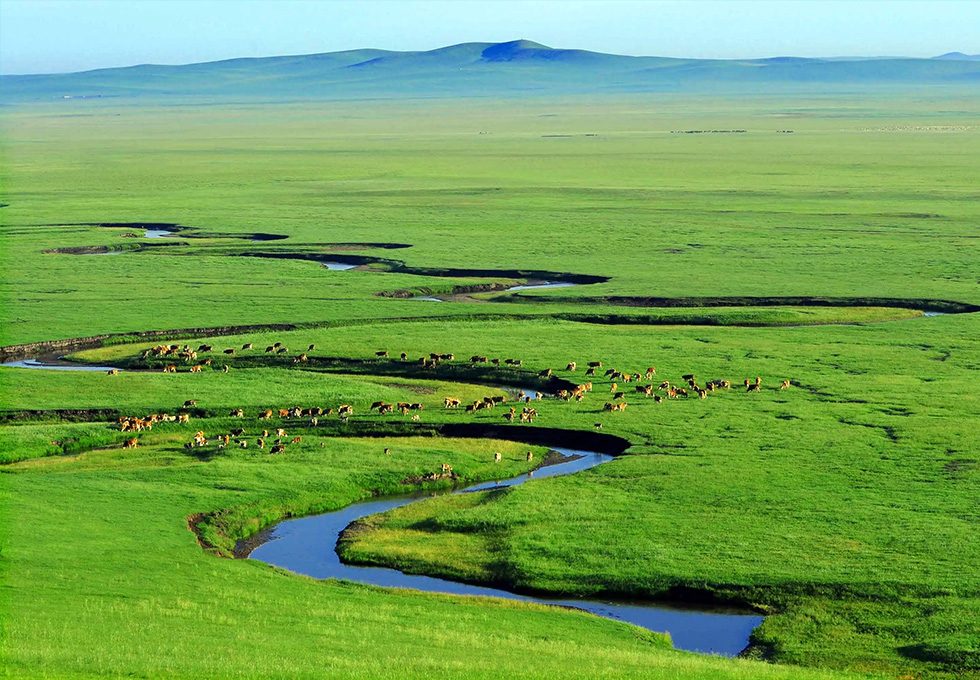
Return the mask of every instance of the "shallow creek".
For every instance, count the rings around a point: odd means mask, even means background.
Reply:
[[[627,622],[658,632],[669,632],[677,649],[728,656],[735,656],[747,646],[751,631],[762,622],[763,616],[743,611],[702,608],[683,609],[641,602],[532,597],[494,588],[475,586],[429,576],[406,574],[394,569],[343,564],[336,551],[337,539],[352,521],[437,495],[431,491],[408,496],[389,497],[353,504],[335,512],[281,522],[268,532],[266,542],[251,551],[250,558],[316,578],[335,578],[387,587],[409,588],[429,592],[496,597],[581,609],[603,617]],[[572,459],[506,480],[486,482],[455,490],[450,493],[465,493],[518,485],[530,480],[572,474],[613,460],[612,456],[595,452],[556,448],[554,450]]]

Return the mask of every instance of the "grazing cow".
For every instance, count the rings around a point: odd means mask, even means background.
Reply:
[[[281,342],[277,342],[272,346],[276,349],[277,349],[283,346],[283,343]]]
[[[452,466],[444,463],[442,465],[442,470],[443,474],[451,474],[453,470]]]
[[[291,443],[295,444],[297,443],[301,443],[302,439],[300,436],[296,436],[298,437],[294,437],[291,441]]]
[[[656,374],[656,370],[655,367],[651,366],[646,369],[646,377],[645,379],[649,380],[652,376]]]
[[[400,358],[402,361],[406,361],[408,358],[408,357],[407,353],[403,352],[400,354]]]
[[[603,407],[603,411],[611,411],[616,410],[613,404],[608,402],[606,403],[605,403]]]
[[[178,422],[181,423],[188,423],[189,421],[189,414],[179,414],[178,417]]]
[[[257,446],[261,449],[264,449],[265,445],[265,440],[259,437],[256,441]]]
[[[378,409],[379,408],[385,405],[383,401],[376,401],[370,406],[370,410]]]
[[[280,444],[272,447],[269,454],[280,454],[285,452],[285,445]]]
[[[700,389],[700,388],[696,390],[700,399],[705,399],[707,396],[707,391],[704,389]]]
[[[527,462],[531,462],[533,459],[533,452],[529,450],[528,452],[527,450],[526,458]]]
[[[505,420],[508,422],[512,423],[515,415],[513,411],[504,415]]]
[[[276,431],[276,435],[281,438],[286,436],[286,431],[282,428],[277,428]]]
[[[231,430],[231,436],[235,436],[236,437],[241,436],[245,434],[245,430],[240,428],[235,429]]]
[[[420,416],[417,414],[416,414],[412,416],[411,419],[414,422],[420,422]]]
[[[230,368],[228,365],[224,365],[222,368],[222,370],[225,374],[226,373],[230,372]]]
[[[785,389],[791,386],[790,380],[783,380],[781,384],[780,390],[781,389]]]
[[[163,370],[164,373],[176,373],[177,371],[176,365],[167,365]]]
[[[294,358],[294,363],[298,363],[307,361],[308,357],[307,358],[307,354],[303,353],[298,356]]]
[[[339,416],[344,417],[348,417],[353,414],[353,407],[345,404],[338,407],[337,412]]]
[[[501,453],[495,451],[494,456],[494,462],[498,463],[502,461],[502,457]]]
[[[183,406],[186,408],[196,406],[197,404],[196,400],[186,400]]]
[[[312,427],[317,427],[318,425],[318,419],[317,417],[313,417],[310,419],[310,423]]]
[[[585,373],[586,376],[595,376],[595,369],[593,368],[588,368]]]
[[[308,348],[308,351],[314,351],[315,349],[315,344],[310,344]]]
[[[323,415],[323,409],[319,407],[312,407],[308,410],[311,416],[316,416]]]
[[[303,414],[303,409],[300,407],[293,407],[289,409],[289,413],[290,417],[297,418],[301,417]]]
[[[250,350],[254,347],[252,343],[246,343],[242,345],[242,350]]]
[[[490,362],[492,365],[499,366],[500,364],[500,359],[498,358],[494,358],[490,360]]]
[[[202,352],[209,352],[213,350],[213,346],[205,344],[201,344],[203,345],[200,345],[197,351]]]
[[[760,392],[761,390],[761,385],[758,383],[752,383],[747,386],[747,392]]]
[[[260,412],[259,417],[260,420],[269,419],[273,418],[273,411],[271,410],[265,410]]]
[[[235,348],[224,349],[224,354],[230,355],[234,355],[236,352]]]
[[[612,384],[611,382],[610,392],[616,392],[618,387],[617,383],[613,382]]]
[[[111,369],[107,371],[107,375],[113,376],[114,375],[118,375],[120,370],[116,369]]]
[[[626,396],[624,392],[616,392],[613,397],[615,399],[622,399]]]
[[[203,361],[200,365],[205,366],[211,366],[212,364],[212,358],[208,358]]]
[[[200,365],[196,365],[191,367],[190,370],[191,373],[198,373],[202,372],[202,368]]]
[[[268,346],[265,351],[265,353],[270,353],[274,352],[276,348],[273,346]]]
[[[388,351],[384,350],[381,351],[377,351],[375,352],[375,356],[379,358],[389,358]]]
[[[389,447],[385,447],[384,450],[384,454],[386,455],[390,455],[391,452]]]
[[[243,417],[244,413],[243,409],[238,408],[240,409],[235,409],[231,411],[229,415],[232,417]]]
[[[542,371],[538,373],[538,377],[541,378],[550,378],[552,374],[552,370],[550,368]]]
[[[474,412],[477,410],[477,406],[479,402],[475,402],[472,404],[468,404],[465,408],[465,412],[468,413]]]
[[[133,449],[137,448],[138,444],[138,438],[131,438],[133,439],[128,439],[124,442],[123,447],[125,449]]]
[[[540,392],[536,392],[535,396],[535,400],[539,401],[543,399],[544,395]]]
[[[683,380],[687,381],[691,380],[695,380],[695,374],[686,374],[682,376]]]
[[[282,408],[278,409],[278,415],[280,418],[284,418],[289,416],[289,410],[287,409],[280,409]]]
[[[601,430],[603,426],[601,422],[597,422],[595,423],[594,424],[594,428],[597,430]]]
[[[267,438],[268,436],[269,438],[269,431],[267,430],[263,430],[262,436]]]
[[[588,363],[588,367],[593,368],[601,368],[602,366],[602,362],[600,361],[592,361]]]
[[[663,400],[661,396],[659,395],[654,395],[654,402],[660,404],[658,403],[662,403]]]
[[[577,365],[574,361],[567,364],[566,369],[568,371],[575,371]]]
[[[241,440],[238,442],[241,448],[243,449],[247,448],[247,440]]]
[[[682,388],[675,388],[674,391],[676,396],[682,396],[686,397],[688,396],[688,392]]]
[[[288,347],[282,346],[277,349],[277,354],[285,354],[289,352]]]

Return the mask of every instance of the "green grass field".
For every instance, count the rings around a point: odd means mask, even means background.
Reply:
[[[13,677],[632,677],[695,678],[980,677],[980,449],[976,443],[980,346],[977,313],[924,317],[921,299],[980,306],[976,260],[980,142],[976,101],[968,91],[950,89],[923,100],[911,94],[730,97],[681,96],[439,102],[252,104],[159,107],[77,101],[5,108],[0,125],[0,344],[7,346],[104,334],[129,334],[75,355],[79,361],[124,367],[121,375],[0,368],[0,669]],[[526,443],[440,436],[439,428],[460,422],[508,427],[501,411],[443,410],[444,397],[472,400],[540,387],[539,370],[578,384],[594,360],[634,373],[656,366],[655,381],[730,379],[733,389],[657,403],[625,384],[625,412],[602,411],[614,395],[601,371],[583,402],[542,399],[535,426],[615,435],[630,442],[626,455],[600,468],[485,496],[443,496],[375,517],[343,549],[345,558],[532,591],[661,599],[703,597],[752,606],[769,614],[743,660],[709,658],[672,650],[664,636],[583,614],[515,603],[412,593],[301,577],[258,563],[215,556],[284,517],[332,509],[367,496],[399,490],[447,462],[467,482],[523,472]],[[236,426],[257,437],[260,409],[354,406],[353,418],[288,419],[281,425],[304,440],[277,457],[255,448],[183,448],[197,430],[213,437]],[[602,283],[522,293],[520,300],[480,292],[442,303],[380,297],[381,291],[451,292],[454,286],[527,281],[535,271],[609,277]],[[215,345],[192,362],[140,357],[161,338],[138,338],[137,332],[245,324],[290,324],[296,329],[175,338],[172,342]],[[116,416],[177,412],[192,398],[191,422],[157,424],[126,451]],[[362,255],[405,264],[329,272],[316,262],[240,255]],[[97,224],[143,222],[192,226],[164,248]],[[615,298],[730,298],[731,305],[663,308],[611,304]],[[425,403],[419,419],[368,412],[374,401]],[[779,297],[852,299],[851,306],[777,305]],[[87,245],[126,250],[117,256],[44,253]],[[523,360],[520,367],[469,364],[475,354]],[[675,129],[746,129],[740,135],[677,135]],[[453,351],[458,359],[424,370],[418,358]],[[233,234],[285,234],[285,240],[253,242]],[[746,394],[742,381],[762,377],[762,391]],[[338,244],[408,243],[400,250]],[[262,351],[277,341],[291,348],[283,357]],[[207,356],[214,362],[197,375],[188,368]],[[204,548],[187,527],[195,516]]]

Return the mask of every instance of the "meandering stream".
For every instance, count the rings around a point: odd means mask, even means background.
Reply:
[[[584,599],[531,597],[493,588],[470,585],[434,577],[406,574],[391,568],[349,565],[342,563],[335,549],[339,536],[350,523],[360,518],[406,505],[436,495],[429,492],[412,495],[377,499],[354,504],[334,512],[282,522],[270,530],[267,541],[252,551],[249,557],[316,578],[335,578],[387,587],[410,588],[430,592],[496,597],[581,609],[604,617],[628,622],[658,632],[669,632],[675,647],[684,650],[728,656],[735,656],[747,646],[751,631],[761,623],[763,617],[746,612],[712,609],[683,609],[637,602],[616,602]],[[572,474],[613,460],[612,456],[595,452],[573,450],[555,447],[556,451],[573,458],[567,461],[541,468],[532,473],[534,479]],[[532,478],[528,473],[506,480],[476,484],[451,493],[465,493],[521,484]]]

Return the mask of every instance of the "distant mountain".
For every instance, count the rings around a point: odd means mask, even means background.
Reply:
[[[943,60],[955,60],[976,61],[980,61],[980,55],[968,55],[961,52],[951,52],[934,57],[932,59]]]
[[[368,49],[308,55],[234,59],[185,65],[143,65],[66,74],[0,76],[0,104],[75,98],[158,98],[361,99],[372,98],[509,96],[698,91],[720,92],[854,90],[880,85],[901,86],[980,84],[980,57],[952,53],[935,58],[813,59],[791,57],[739,60],[707,60],[614,55],[573,49],[555,49],[526,39],[501,43],[465,43],[428,51],[395,51]]]

